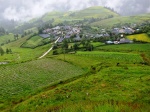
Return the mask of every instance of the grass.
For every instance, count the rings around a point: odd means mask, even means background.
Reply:
[[[46,111],[69,112],[67,111],[76,112],[80,111],[87,112],[96,112],[103,111],[101,112],[112,111],[126,111],[147,112],[150,110],[149,106],[150,98],[149,93],[150,67],[143,62],[149,58],[150,44],[132,44],[110,45],[103,45],[100,43],[92,43],[95,47],[94,51],[79,51],[75,54],[62,54],[54,56],[51,53],[47,55],[45,59],[29,61],[24,63],[16,64],[12,64],[0,66],[1,71],[2,75],[0,75],[1,93],[0,106],[1,110],[7,111],[18,112],[37,112]],[[31,50],[31,52],[42,51],[46,50],[48,46],[42,47]],[[26,58],[28,56],[25,54]]]
[[[125,53],[111,52],[104,52],[94,51],[92,52],[77,52],[77,55],[86,56],[88,56],[92,58],[99,58],[104,60],[105,61],[111,61],[111,62],[115,60],[115,62],[131,62],[136,63],[134,62],[138,63],[142,62],[142,59],[139,54]]]
[[[13,111],[17,112],[18,111],[33,111],[31,112],[38,111],[53,111],[64,112],[71,111],[75,112],[79,111],[88,112],[94,111],[96,112],[103,111],[101,112],[110,111],[135,111],[139,112],[142,111],[146,112],[150,109],[148,104],[149,100],[150,100],[148,95],[147,94],[149,91],[149,81],[150,77],[146,74],[150,74],[149,67],[150,66],[128,64],[128,68],[125,68],[124,65],[117,66],[115,65],[111,66],[113,65],[108,66],[108,64],[104,63],[99,66],[97,66],[97,70],[100,66],[104,68],[94,74],[78,79],[65,85],[61,85],[56,88],[52,90],[47,91],[33,97],[26,101],[21,103],[14,108]]]
[[[1,75],[0,76],[0,102],[0,109],[2,109],[6,106],[13,105],[28,97],[44,87],[50,86],[52,84],[57,83],[64,80],[83,74],[84,72],[83,70],[76,66],[74,66],[65,62],[56,60],[48,59],[44,59],[40,60],[37,60],[24,63],[10,65],[0,66]],[[4,107],[2,106],[5,105]]]
[[[23,44],[22,47],[30,48],[34,48],[45,44],[46,43],[50,42],[50,39],[48,38],[43,38],[39,36],[34,36],[32,37]]]
[[[35,49],[25,48],[20,47],[22,44],[26,42],[26,41],[29,37],[30,36],[26,36],[26,37],[18,39],[19,40],[15,41],[1,47],[4,49],[4,50],[8,48],[11,48],[12,52],[12,54],[6,54],[2,56],[0,56],[0,61],[4,61],[15,62],[15,63],[29,61],[36,59],[39,57],[46,51],[51,47],[51,44],[44,45],[36,48]]]
[[[149,43],[147,44],[129,44],[115,45],[105,45],[95,48],[95,50],[104,51],[109,52],[107,51],[111,51],[112,53],[112,51],[117,52],[123,52],[130,53],[131,52],[136,53],[145,52],[149,52],[150,50],[150,44]]]
[[[137,41],[150,42],[150,38],[147,34],[143,33],[145,34],[139,34],[127,36],[128,39],[132,40],[136,39]]]
[[[80,12],[75,12],[73,17],[76,18],[83,18],[81,19],[88,18],[93,18],[91,17],[96,18],[103,18],[109,16],[109,15],[118,16],[116,13],[109,11],[109,10],[99,6],[94,6],[96,7],[92,7],[79,11]]]
[[[125,23],[129,23],[133,24],[131,23],[137,24],[144,23],[142,22],[149,21],[150,19],[148,14],[144,14],[146,15],[132,16],[120,16],[108,19],[107,19],[100,21],[92,23],[91,26],[101,26],[109,28],[119,24],[122,25],[127,24]]]
[[[7,44],[9,40],[10,42],[15,40],[14,37],[14,35],[10,33],[11,34],[0,36],[0,45],[3,44]]]

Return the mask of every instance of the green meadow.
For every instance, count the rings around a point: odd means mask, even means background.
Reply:
[[[43,59],[37,59],[34,55],[41,54],[39,53],[35,54],[41,50],[46,50],[49,46],[38,47],[35,49],[29,49],[25,52],[24,48],[18,48],[13,47],[23,59],[16,64],[0,65],[0,69],[1,73],[0,78],[1,89],[0,96],[0,110],[6,112],[39,112],[43,111],[62,112],[69,112],[67,111],[76,112],[80,111],[87,112],[100,112],[113,111],[117,112],[124,111],[148,112],[150,108],[149,107],[149,103],[150,99],[149,92],[150,68],[146,60],[150,59],[149,57],[150,44],[133,44],[111,45],[106,45],[95,43],[92,44],[96,46],[94,51],[77,51],[76,54],[65,54],[53,55],[50,53]],[[31,50],[30,57],[26,54],[30,50]],[[32,57],[32,60],[26,62],[27,59]],[[17,40],[21,43],[24,40]],[[9,46],[13,45],[13,43],[6,45]],[[26,55],[22,57],[21,53]],[[33,52],[34,56],[31,55]]]
[[[21,47],[30,48],[35,48],[39,46],[41,46],[45,44],[50,43],[50,39],[48,38],[43,38],[39,36],[34,36],[32,37],[24,43]]]
[[[10,34],[6,35],[0,36],[0,46],[2,44],[6,44],[10,42],[16,40],[14,38],[14,34]]]

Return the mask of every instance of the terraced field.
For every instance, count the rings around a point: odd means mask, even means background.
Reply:
[[[48,38],[43,38],[39,36],[34,36],[32,37],[23,44],[22,47],[30,48],[34,48],[40,46],[41,46],[47,43],[50,43],[50,39]]]
[[[0,77],[0,102],[0,110],[3,109],[8,106],[9,107],[12,105],[16,104],[31,96],[39,91],[43,90],[42,89],[47,87],[47,88],[51,85],[55,83],[59,83],[61,81],[67,80],[67,79],[81,75],[86,72],[84,71],[78,67],[67,63],[62,61],[55,60],[49,59],[43,59],[41,60],[37,60],[19,64],[11,65],[0,66],[0,72],[1,70]]]

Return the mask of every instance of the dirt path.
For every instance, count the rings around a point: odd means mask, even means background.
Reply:
[[[52,45],[52,47],[41,56],[38,58],[40,59],[44,57],[53,49],[54,45]],[[57,43],[60,38],[60,36],[54,43],[54,44]]]

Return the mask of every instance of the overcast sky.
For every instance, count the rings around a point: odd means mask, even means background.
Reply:
[[[118,12],[123,15],[133,15],[150,12],[150,0],[0,0],[0,18],[10,19],[21,20],[28,20],[33,18],[38,17],[48,12],[55,10],[60,10],[64,11],[73,10],[79,10],[87,7],[94,6],[108,6],[115,9]]]

